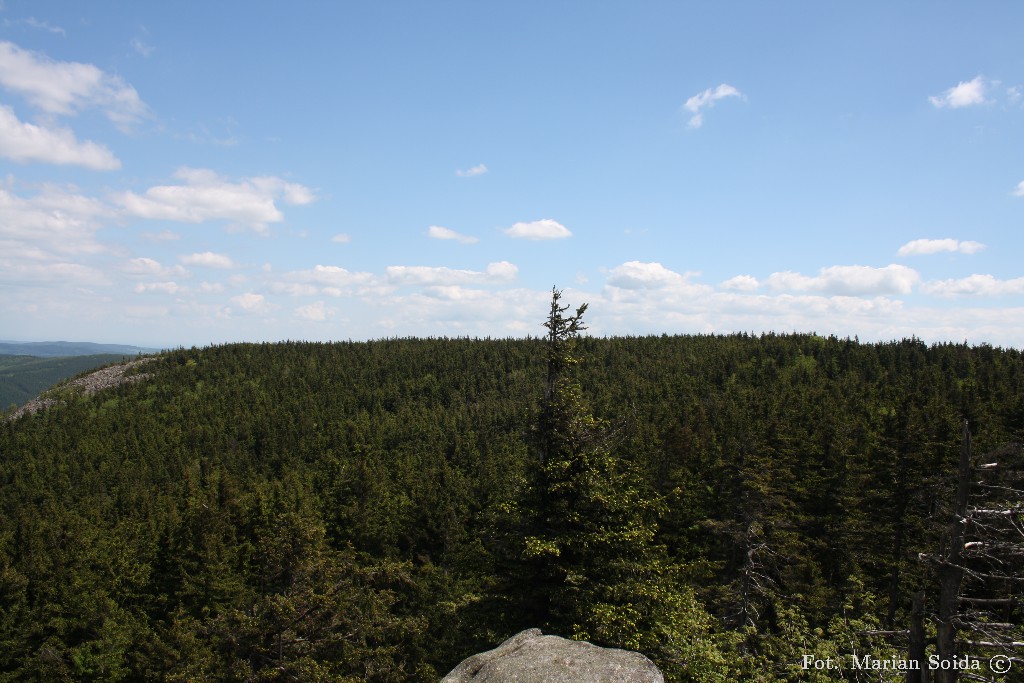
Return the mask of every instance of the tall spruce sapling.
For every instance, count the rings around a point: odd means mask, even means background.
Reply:
[[[578,346],[586,303],[567,316],[568,306],[560,305],[561,292],[553,288],[547,327],[547,384],[531,440],[534,455],[521,510],[524,514],[523,534],[518,544],[521,573],[518,594],[534,624],[548,631],[609,646],[629,648],[650,654],[672,681],[678,675],[713,681],[725,670],[725,660],[711,636],[712,619],[680,579],[680,572],[656,537],[659,519],[666,511],[666,501],[651,490],[634,464],[617,454],[617,435],[608,422],[592,416],[573,371],[581,361]]]

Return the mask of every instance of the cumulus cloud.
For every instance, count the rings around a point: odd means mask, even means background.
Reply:
[[[974,274],[965,278],[927,282],[923,288],[927,293],[942,297],[1019,295],[1024,294],[1024,277],[1007,280],[1001,280],[989,274]]]
[[[369,272],[353,272],[339,266],[322,265],[318,264],[312,269],[293,271],[284,274],[281,279],[270,284],[271,290],[276,293],[281,293],[293,296],[313,296],[319,293],[337,297],[374,287],[379,279]]]
[[[929,101],[935,108],[959,108],[982,104],[986,103],[985,96],[986,83],[983,77],[979,75],[969,82],[961,82],[945,91],[941,96],[929,96]]]
[[[152,241],[175,241],[181,238],[181,234],[168,230],[164,230],[156,233],[141,233],[142,236]]]
[[[353,272],[338,266],[317,265],[310,271],[305,271],[311,281],[324,285],[339,287],[368,284],[372,283],[374,279],[372,274],[365,272]]]
[[[723,83],[714,88],[710,88],[689,98],[682,107],[693,114],[689,121],[689,127],[698,128],[703,125],[703,111],[710,108],[719,100],[730,97],[738,97],[743,99],[744,95],[733,86]]]
[[[248,312],[255,312],[261,309],[265,306],[265,296],[254,293],[246,293],[231,298],[230,301],[244,310]]]
[[[324,301],[318,301],[311,304],[299,307],[295,309],[295,317],[302,319],[317,322],[321,322],[327,319],[327,309]]]
[[[107,251],[94,237],[101,224],[100,220],[113,214],[108,207],[96,200],[59,187],[46,186],[38,195],[26,198],[0,187],[0,253],[14,259],[47,260],[64,261],[70,256],[78,257]]]
[[[536,315],[538,308],[543,311],[550,301],[550,291],[509,288],[476,288],[450,284],[426,286],[421,290],[374,299],[373,306],[378,312],[374,321],[376,327],[391,334],[484,335],[495,335],[536,333],[544,329]],[[567,291],[568,300],[580,301]]]
[[[492,299],[494,295],[492,292],[485,290],[468,288],[457,285],[440,285],[425,287],[423,294],[426,296],[453,302],[474,302]]]
[[[460,177],[473,177],[482,175],[488,172],[486,165],[481,163],[468,169],[462,170],[461,169],[456,171],[456,175]]]
[[[944,252],[957,252],[967,254],[973,254],[985,248],[984,244],[974,241],[961,241],[948,238],[946,239],[921,239],[913,240],[901,246],[898,251],[898,255],[902,256],[913,255],[923,255]]]
[[[163,268],[159,262],[153,259],[147,257],[131,258],[125,268],[125,272],[136,274],[148,274],[159,273]]]
[[[609,285],[625,289],[658,289],[686,284],[689,274],[683,275],[666,268],[658,262],[650,262],[630,261],[622,264],[611,270],[607,281]]]
[[[71,115],[88,108],[100,108],[113,123],[123,127],[136,123],[147,114],[147,109],[135,89],[116,76],[108,74],[92,64],[53,61],[44,55],[23,49],[8,41],[0,41],[0,84],[7,89],[22,94],[36,107],[49,114]]]
[[[452,240],[467,244],[477,243],[478,238],[462,234],[454,230],[444,227],[431,225],[428,229],[428,236],[434,239],[447,240]]]
[[[855,265],[849,266],[834,266],[821,269],[818,276],[812,277],[790,271],[773,273],[767,280],[767,285],[776,290],[805,291],[857,296],[870,295],[909,294],[920,279],[918,272],[903,265],[892,264],[881,268]]]
[[[504,231],[509,237],[533,240],[561,239],[570,237],[572,233],[563,225],[551,219],[543,219],[538,221],[528,222],[518,222]]]
[[[229,256],[223,254],[219,254],[207,251],[208,252],[195,253],[181,257],[181,261],[187,265],[226,269],[234,268],[235,264]]]
[[[66,128],[50,128],[20,121],[10,107],[0,105],[0,155],[19,163],[36,162],[50,163],[60,165],[76,165],[99,170],[112,170],[121,168],[121,163],[105,146],[89,141],[79,142],[72,131]]]
[[[503,261],[488,264],[485,271],[460,270],[443,267],[411,266],[389,266],[386,270],[389,281],[397,285],[421,285],[435,286],[446,285],[498,283],[512,282],[516,277],[519,269],[514,264]]]
[[[760,284],[755,277],[748,275],[739,275],[722,282],[721,287],[726,290],[741,291],[747,292],[757,290]]]
[[[314,296],[320,292],[318,286],[309,283],[291,282],[274,282],[270,284],[270,290],[276,294],[284,294],[290,296]]]
[[[137,293],[155,292],[169,294],[174,294],[179,291],[180,287],[176,282],[170,281],[163,282],[138,283],[133,290]]]
[[[1013,193],[1015,196],[1024,197],[1024,181],[1021,181],[1017,186]]]
[[[346,244],[350,242],[351,238],[348,234],[344,233],[340,233],[335,235],[331,238],[332,243]]]
[[[224,220],[253,229],[258,232],[265,232],[267,224],[280,222],[285,218],[275,202],[279,200],[292,205],[309,204],[313,199],[312,191],[301,185],[287,182],[277,177],[256,177],[232,182],[207,169],[182,168],[174,175],[182,184],[151,187],[142,195],[127,191],[115,197],[115,201],[123,207],[126,214],[141,218],[196,223],[214,220]]]
[[[171,267],[165,267],[158,261],[154,259],[146,257],[131,258],[121,269],[125,274],[131,275],[163,277],[161,278],[188,276],[187,272],[182,266],[178,265]]]

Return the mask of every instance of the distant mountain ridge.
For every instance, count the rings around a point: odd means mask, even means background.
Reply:
[[[14,355],[44,357],[58,357],[106,354],[131,355],[158,353],[160,349],[114,344],[102,344],[87,342],[50,341],[44,342],[22,342],[0,341],[0,355]]]
[[[0,344],[0,411],[11,405],[20,406],[57,383],[80,373],[105,365],[130,359],[141,354],[159,353],[159,349],[146,348],[129,345],[58,341],[36,342],[21,342],[2,340]]]
[[[102,366],[133,359],[138,354],[125,354],[117,353],[74,356],[46,357],[0,354],[0,410],[4,410],[11,405],[22,406],[45,390],[64,380],[79,374]]]

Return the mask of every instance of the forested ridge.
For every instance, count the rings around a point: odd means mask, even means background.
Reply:
[[[545,339],[394,339],[369,342],[241,344],[167,351],[145,366],[148,379],[87,396],[65,390],[60,405],[0,425],[0,680],[302,680],[435,681],[460,660],[528,626],[573,626],[599,643],[644,649],[676,680],[828,680],[860,673],[806,670],[801,656],[844,656],[855,646],[880,658],[901,656],[906,641],[872,632],[906,630],[912,594],[923,589],[934,604],[934,580],[920,556],[941,549],[955,490],[963,421],[967,419],[977,454],[1024,440],[1024,358],[1019,350],[907,340],[876,344],[810,335],[739,335],[579,338],[569,394],[607,435],[596,462],[622,490],[593,485],[593,505],[623,493],[651,538],[619,540],[647,544],[652,569],[619,572],[651,604],[673,610],[672,624],[635,614],[636,638],[621,638],[623,615],[608,612],[609,630],[595,630],[555,605],[541,625],[521,583],[540,570],[521,558],[569,557],[551,550],[563,531],[536,528],[536,438],[550,360]],[[601,552],[573,551],[591,565],[579,572],[573,594],[615,605],[618,582],[589,589],[601,577]],[[1019,633],[1019,604],[1003,614]],[[608,577],[624,568],[620,557],[608,566]],[[669,651],[656,644],[673,640],[686,646]]]
[[[44,390],[64,379],[103,365],[122,361],[129,357],[124,355],[106,354],[57,357],[42,357],[0,354],[0,406],[7,408],[11,406],[21,406]]]

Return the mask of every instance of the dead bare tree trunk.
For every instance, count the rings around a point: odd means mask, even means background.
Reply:
[[[962,566],[967,507],[970,491],[971,461],[971,438],[968,422],[964,419],[963,426],[956,499],[948,537],[948,545],[937,566],[940,593],[937,620],[937,654],[940,662],[953,660],[956,655],[956,616],[959,610],[959,594],[964,571]],[[937,683],[957,683],[958,671],[954,668],[943,669],[939,668],[936,677]]]
[[[924,591],[919,591],[912,597],[912,607],[909,634],[909,647],[908,660],[917,664],[912,669],[908,670],[906,677],[906,683],[929,683],[930,676],[927,664],[926,645],[924,621],[924,604],[925,596]]]

